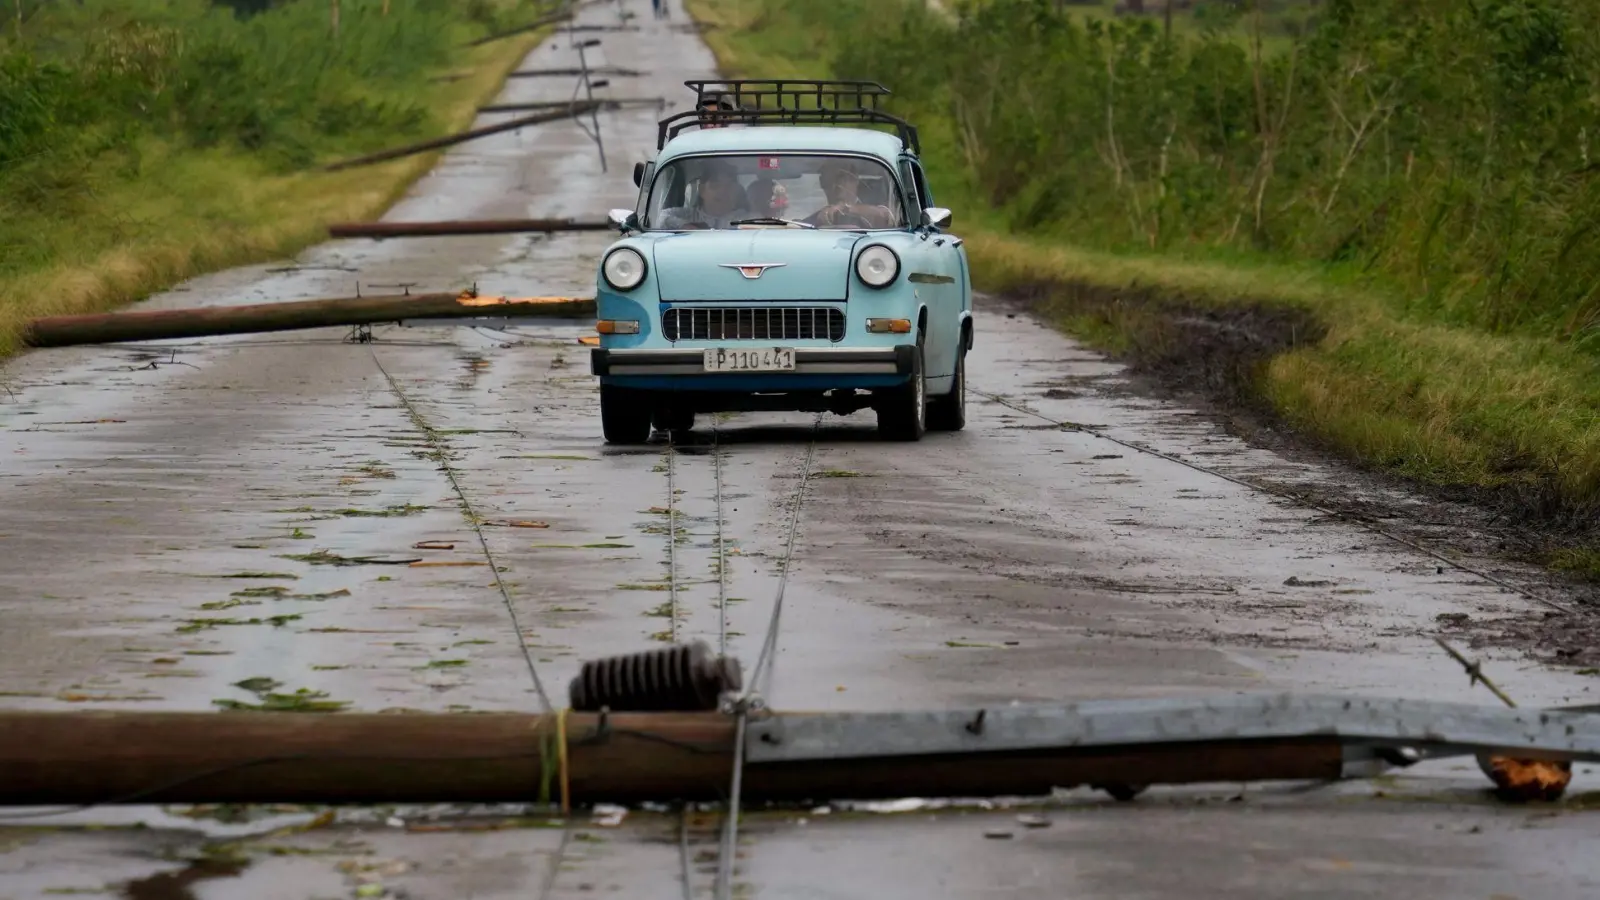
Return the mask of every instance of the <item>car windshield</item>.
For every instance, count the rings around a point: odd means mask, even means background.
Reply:
[[[747,154],[682,157],[665,164],[655,177],[643,217],[644,227],[656,230],[719,229],[766,225],[844,229],[899,228],[905,223],[901,193],[890,169],[880,161],[864,157],[811,154]]]

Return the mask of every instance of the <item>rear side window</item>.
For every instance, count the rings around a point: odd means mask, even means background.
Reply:
[[[917,195],[921,198],[921,209],[934,206],[934,201],[926,183],[921,165],[913,161],[910,165]]]

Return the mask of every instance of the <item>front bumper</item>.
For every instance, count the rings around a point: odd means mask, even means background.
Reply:
[[[591,350],[591,372],[597,376],[639,376],[698,375],[714,378],[732,374],[755,374],[775,376],[798,375],[909,375],[913,372],[915,347],[910,344],[883,348],[796,348],[795,353],[795,369],[783,372],[741,373],[706,372],[703,364],[704,348],[686,349],[613,349],[595,348]]]

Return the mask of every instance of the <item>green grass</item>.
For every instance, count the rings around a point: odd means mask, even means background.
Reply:
[[[1279,356],[1268,365],[1259,388],[1286,419],[1358,459],[1434,484],[1478,487],[1548,487],[1578,509],[1600,503],[1600,365],[1575,347],[1532,337],[1494,335],[1468,328],[1418,321],[1402,314],[1403,300],[1393,294],[1347,285],[1328,272],[1263,263],[1221,263],[1087,251],[1039,240],[977,232],[968,241],[977,280],[992,291],[1041,282],[1157,287],[1192,304],[1225,306],[1252,303],[1284,305],[1310,310],[1329,330],[1323,341]],[[1118,350],[1136,324],[1095,318],[1074,328],[1098,345]]]
[[[1266,362],[1251,389],[1288,423],[1352,460],[1438,486],[1494,491],[1542,512],[1543,518],[1592,523],[1600,504],[1600,357],[1558,328],[1527,326],[1493,327],[1442,298],[1437,280],[1423,297],[1414,277],[1388,276],[1381,265],[1332,264],[1291,248],[1270,254],[1206,242],[1137,247],[1126,244],[1091,245],[1051,227],[1020,227],[1015,207],[991,203],[989,189],[968,162],[951,116],[918,104],[914,113],[939,204],[956,209],[955,230],[966,239],[976,288],[989,291],[1080,286],[1128,294],[1122,311],[1049,303],[1058,324],[1098,348],[1125,353],[1148,339],[1154,316],[1138,308],[1140,297],[1207,308],[1286,307],[1307,312],[1327,330],[1323,340],[1281,353]],[[704,32],[726,77],[862,77],[865,72],[839,70],[827,49],[843,43],[844,4],[818,11],[788,0],[685,0],[690,14],[714,27]],[[1581,548],[1554,552],[1548,563],[1600,577],[1600,552]],[[1098,228],[1113,232],[1127,221],[1108,209]],[[1072,211],[1087,228],[1095,226],[1094,209]],[[885,47],[883,67],[893,69],[895,47]],[[1104,173],[1085,170],[1079,177],[1099,183]]]
[[[522,0],[487,0],[454,6],[431,1],[395,2],[390,17],[381,17],[377,0],[345,0],[339,48],[326,52],[325,0],[298,0],[239,24],[201,0],[152,0],[145,6],[90,0],[83,7],[55,4],[29,16],[20,43],[9,28],[0,44],[0,93],[27,98],[20,84],[61,108],[53,123],[29,123],[16,113],[0,125],[0,276],[0,358],[18,349],[19,330],[29,317],[102,311],[146,296],[200,273],[287,256],[324,238],[329,222],[376,217],[434,164],[437,152],[338,173],[321,173],[315,166],[347,154],[461,129],[544,35],[532,33],[466,50],[459,45],[486,32],[492,23],[531,20],[538,7]],[[39,88],[47,64],[68,73],[65,87]],[[246,88],[204,90],[206,78],[233,74]],[[196,46],[237,68],[194,60]],[[431,78],[443,72],[464,75],[451,81]],[[8,118],[7,100],[0,97],[0,121]],[[170,99],[182,87],[189,102]]]

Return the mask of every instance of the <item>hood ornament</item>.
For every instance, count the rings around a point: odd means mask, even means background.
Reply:
[[[741,264],[734,263],[730,264],[719,264],[720,267],[737,269],[744,278],[751,280],[760,278],[766,270],[786,266],[786,263],[759,263]]]

